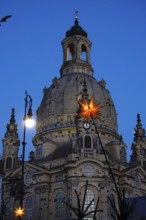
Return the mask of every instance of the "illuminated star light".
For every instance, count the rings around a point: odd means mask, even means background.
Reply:
[[[16,208],[15,211],[15,216],[18,217],[22,217],[25,213],[24,212],[24,208],[23,210],[20,206],[19,208]]]
[[[94,118],[99,119],[101,115],[100,109],[104,106],[100,106],[99,104],[95,104],[94,101],[94,97],[92,97],[90,101],[86,100],[82,103],[83,102],[79,102],[80,106],[80,114],[79,112],[80,117],[81,117],[86,119],[86,122],[89,122],[91,117]]]

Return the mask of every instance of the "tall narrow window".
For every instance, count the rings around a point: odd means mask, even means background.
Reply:
[[[36,149],[36,159],[42,158],[42,144],[39,144]]]
[[[94,192],[92,190],[88,189],[86,193],[86,195],[84,209],[84,210],[88,209],[87,210],[86,212],[90,212],[95,210],[95,203],[94,198],[95,200],[94,196]],[[93,214],[89,216],[90,218]],[[91,202],[92,200],[92,204]]]
[[[56,206],[55,204],[56,210],[56,217],[59,217],[64,216],[65,208],[63,203],[62,202],[64,199],[64,197],[62,193],[58,193],[55,200]]]
[[[90,147],[91,149],[91,137],[88,135],[86,135],[84,139],[84,147],[89,149]]]
[[[31,220],[32,218],[32,198],[33,197],[29,196],[26,198],[25,209],[25,220]]]
[[[81,52],[82,52],[81,57],[81,58],[83,61],[87,61],[87,50],[85,45],[82,45]]]
[[[12,167],[12,158],[11,157],[7,157],[6,162],[6,169],[11,169]]]
[[[73,60],[75,55],[74,44],[70,44],[67,49],[67,58],[66,56],[67,60],[66,58],[67,61]]]

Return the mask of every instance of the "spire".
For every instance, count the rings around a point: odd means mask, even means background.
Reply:
[[[17,125],[15,119],[15,110],[13,107],[11,111],[11,116],[8,124],[7,125],[7,130],[5,134],[5,137],[9,136],[14,135],[18,136],[17,131]]]
[[[143,139],[144,136],[145,138],[145,130],[143,129],[140,117],[140,114],[137,114],[137,122],[136,127],[134,131],[134,141],[139,141]]]
[[[10,121],[11,124],[15,123],[15,110],[16,109],[12,108],[12,112],[11,116]]]
[[[140,114],[137,114],[137,127],[141,126],[140,127],[142,126],[140,116]]]
[[[140,114],[137,114],[137,121],[136,128],[134,130],[134,140],[131,147],[132,151],[131,158],[131,164],[136,164],[141,163],[142,159],[144,158],[146,142],[145,131],[142,126],[141,120],[140,118]]]

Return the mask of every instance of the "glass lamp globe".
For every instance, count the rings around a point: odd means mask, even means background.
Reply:
[[[28,128],[32,128],[34,126],[35,122],[33,118],[26,118],[25,122],[25,126]]]

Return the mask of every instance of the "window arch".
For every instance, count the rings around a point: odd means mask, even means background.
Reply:
[[[73,43],[72,43],[68,45],[67,49],[66,53],[67,51],[66,56],[66,61],[69,61],[74,59],[75,52],[74,45]]]
[[[29,220],[32,219],[32,211],[33,203],[32,198],[33,197],[29,196],[26,198],[25,207],[25,220]]]
[[[95,209],[95,198],[93,190],[89,189],[88,189],[86,193],[85,203],[84,208],[84,210],[88,207],[87,211],[88,212],[96,210]],[[89,207],[87,206],[90,204],[90,202],[91,204]],[[94,201],[91,203],[92,200]]]
[[[7,157],[6,162],[6,169],[11,169],[12,167],[12,158],[11,157]]]
[[[42,158],[42,154],[43,152],[42,148],[42,144],[39,144],[36,149],[36,159]]]
[[[87,49],[85,45],[83,44],[81,47],[81,58],[83,61],[87,61]]]
[[[90,135],[86,135],[84,138],[84,148],[89,149],[93,148],[92,147],[92,140]]]
[[[62,193],[58,193],[56,196],[55,201],[56,205],[55,203],[56,218],[57,217],[65,216],[64,215],[65,209],[64,211],[65,208],[63,203],[62,203],[64,199],[64,195]]]

